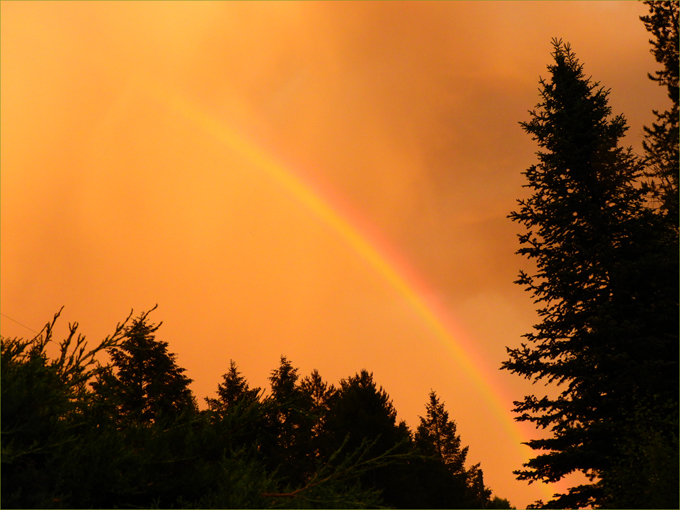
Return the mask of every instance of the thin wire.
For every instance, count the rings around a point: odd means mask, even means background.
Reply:
[[[37,334],[38,334],[38,332],[27,326],[19,322],[3,313],[0,312],[0,316],[1,315],[9,319],[23,327]]]

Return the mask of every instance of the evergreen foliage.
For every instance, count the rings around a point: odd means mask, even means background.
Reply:
[[[219,398],[212,398],[206,397],[205,400],[211,410],[218,412],[229,412],[237,404],[241,402],[252,402],[257,400],[260,393],[260,388],[250,389],[246,380],[241,374],[233,360],[230,360],[230,367],[228,372],[223,375],[223,382],[219,384],[217,392]]]
[[[651,127],[644,127],[645,137],[643,143],[646,159],[646,175],[651,178],[652,190],[655,198],[660,201],[662,210],[677,231],[679,214],[678,205],[678,167],[680,158],[679,145],[678,111],[679,91],[679,20],[678,16],[679,4],[677,0],[669,1],[647,1],[643,2],[650,8],[650,15],[640,17],[646,28],[655,38],[649,41],[652,45],[652,53],[658,63],[662,65],[662,69],[648,75],[650,79],[667,88],[668,96],[671,101],[671,108],[660,113],[654,109],[653,112],[657,120]]]
[[[325,382],[316,370],[303,379],[285,356],[270,376],[271,394],[265,398],[258,389],[251,389],[233,361],[217,390],[217,398],[207,398],[208,410],[197,411],[189,386],[189,381],[165,342],[155,339],[159,325],[150,324],[147,313],[118,325],[114,334],[90,350],[74,324],[67,339],[60,343],[58,359],[50,360],[44,349],[52,339],[54,321],[38,336],[30,340],[2,338],[2,507],[28,508],[377,508],[385,505],[402,508],[433,506],[418,481],[429,478],[431,491],[440,491],[431,465],[438,465],[441,473],[449,473],[442,458],[417,452],[405,423],[396,423],[396,412],[388,396],[367,371],[342,380],[339,388]],[[450,507],[459,508],[480,500],[463,490],[447,501]],[[98,353],[108,352],[112,361],[103,365],[96,357]],[[444,484],[451,484],[451,476],[438,479]]]
[[[176,355],[168,352],[168,342],[156,340],[155,335],[161,324],[155,325],[148,323],[147,317],[155,308],[133,320],[126,329],[124,339],[120,344],[107,350],[112,360],[112,367],[104,373],[95,386],[104,385],[109,387],[101,390],[111,393],[108,399],[116,402],[116,413],[121,420],[137,423],[151,423],[163,418],[171,422],[183,413],[197,411],[197,406],[188,385],[193,381],[184,375],[185,369],[178,366],[175,361]]]
[[[536,381],[555,382],[564,389],[555,397],[529,395],[514,405],[520,421],[530,421],[542,428],[549,427],[553,437],[526,443],[540,453],[517,472],[519,480],[554,482],[577,470],[587,474],[592,482],[575,487],[544,505],[553,508],[622,505],[645,507],[650,501],[621,499],[615,488],[621,486],[623,472],[633,468],[640,477],[645,462],[653,462],[652,472],[659,472],[661,465],[643,453],[630,453],[645,444],[639,433],[645,421],[651,428],[647,439],[677,445],[678,317],[678,278],[677,245],[660,215],[646,207],[645,187],[639,185],[644,166],[631,150],[617,145],[627,129],[623,115],[612,117],[606,90],[585,76],[583,68],[568,44],[553,39],[555,64],[549,66],[550,80],[540,79],[542,101],[522,126],[540,146],[539,161],[525,172],[533,196],[519,201],[520,209],[509,217],[527,227],[528,232],[519,236],[521,247],[518,253],[536,261],[536,274],[521,273],[518,282],[532,294],[542,321],[525,337],[529,343],[508,351],[509,359],[502,368]],[[677,503],[677,484],[666,476],[662,485],[674,485]],[[639,478],[640,483],[649,485],[652,480]]]
[[[323,431],[325,446],[321,456],[327,458],[342,445],[346,445],[347,452],[358,450],[365,440],[371,441],[370,454],[378,456],[390,451],[400,455],[413,450],[410,432],[404,422],[397,423],[396,418],[397,414],[387,393],[374,382],[372,373],[362,369],[359,373],[340,381],[340,387],[330,400]],[[404,483],[409,474],[406,462],[396,462],[365,473],[360,479],[363,486],[381,490],[385,505],[397,507],[412,507],[408,499],[413,497],[413,492],[404,488],[413,484]]]
[[[271,405],[269,417],[270,429],[269,439],[265,444],[265,450],[270,468],[274,469],[279,466],[285,466],[285,470],[281,472],[282,477],[292,486],[298,486],[305,483],[311,476],[314,468],[312,452],[312,432],[315,418],[311,412],[312,403],[310,395],[302,388],[297,368],[293,367],[291,363],[285,356],[281,356],[279,368],[272,371],[270,378],[271,393],[267,400]]]
[[[468,447],[461,448],[461,439],[456,433],[456,423],[449,420],[449,416],[443,405],[434,391],[429,394],[429,401],[426,406],[427,414],[426,418],[420,417],[420,422],[415,435],[415,442],[422,452],[437,457],[453,473],[464,473],[464,466],[468,450]]]
[[[466,469],[465,463],[469,447],[461,447],[461,438],[456,434],[456,421],[450,421],[448,413],[433,390],[429,396],[429,401],[426,405],[427,417],[420,417],[420,422],[414,437],[415,444],[426,457],[419,471],[419,484],[423,493],[421,507],[425,508],[484,508],[489,504],[490,490],[484,486],[482,472],[478,464]]]
[[[107,477],[113,469],[104,451],[116,452],[119,446],[115,432],[102,428],[96,436],[92,434],[91,417],[97,414],[99,405],[85,383],[102,373],[102,368],[94,358],[98,353],[119,344],[123,338],[125,322],[117,326],[115,332],[94,348],[88,350],[84,337],[77,333],[78,323],[69,324],[69,336],[59,343],[59,358],[50,360],[46,353],[46,346],[52,341],[54,326],[61,312],[33,339],[2,338],[1,352],[2,432],[2,506],[19,508],[60,507],[65,506],[80,485],[87,489],[100,490],[116,479]],[[95,465],[99,467],[98,477],[92,478],[90,469]],[[83,506],[90,506],[92,498],[82,497]]]

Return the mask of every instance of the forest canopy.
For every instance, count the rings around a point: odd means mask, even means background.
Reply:
[[[560,392],[528,395],[515,403],[516,421],[527,421],[549,431],[549,437],[526,442],[537,453],[516,473],[519,480],[555,482],[576,471],[586,475],[590,483],[577,484],[548,502],[538,501],[534,506],[548,508],[677,508],[679,491],[678,472],[678,293],[678,1],[646,2],[651,14],[640,17],[652,36],[652,53],[662,69],[649,77],[667,90],[672,107],[664,112],[653,111],[657,121],[645,129],[644,156],[620,144],[628,128],[624,114],[615,115],[609,105],[609,90],[588,76],[569,43],[554,38],[548,77],[540,79],[540,102],[530,113],[530,120],[520,125],[539,146],[538,161],[524,172],[532,196],[518,201],[519,208],[509,217],[524,226],[518,253],[536,263],[533,272],[521,271],[517,282],[532,295],[540,320],[519,347],[508,348],[503,368],[530,380],[554,385]]]
[[[507,500],[492,496],[479,465],[465,466],[468,447],[463,447],[454,422],[433,390],[415,434],[398,417],[390,397],[366,369],[341,380],[338,386],[325,382],[316,370],[304,378],[284,355],[271,374],[269,392],[251,387],[232,359],[213,397],[206,397],[207,409],[201,411],[189,387],[190,381],[166,342],[155,338],[160,325],[150,322],[148,311],[131,320],[132,314],[93,349],[77,331],[78,324],[71,324],[69,336],[59,342],[59,357],[51,360],[46,353],[59,314],[33,339],[2,338],[2,506],[18,508],[364,508],[368,507],[421,508],[512,508]],[[100,361],[105,351],[110,361]]]

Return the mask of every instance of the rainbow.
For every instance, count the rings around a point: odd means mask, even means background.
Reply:
[[[134,85],[146,90],[157,100],[242,157],[282,188],[339,236],[375,271],[401,296],[428,327],[437,339],[444,344],[458,362],[464,373],[475,386],[498,418],[505,426],[518,448],[519,456],[524,455],[519,449],[526,438],[522,437],[521,430],[499,396],[504,392],[500,389],[494,390],[488,380],[494,379],[483,371],[481,359],[470,346],[463,346],[460,340],[464,335],[454,323],[446,309],[428,284],[396,250],[364,219],[359,217],[336,196],[300,175],[271,155],[261,146],[249,140],[198,105],[187,100],[168,86],[148,77],[135,77]],[[547,501],[555,492],[550,485],[540,484]]]

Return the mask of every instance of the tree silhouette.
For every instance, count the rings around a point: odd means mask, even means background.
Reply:
[[[382,387],[378,388],[373,379],[373,374],[361,369],[360,373],[340,381],[340,388],[330,401],[324,432],[333,440],[333,446],[337,447],[343,443],[348,434],[350,439],[346,447],[350,450],[358,448],[364,438],[371,440],[379,438],[379,443],[374,447],[380,452],[386,451],[408,435],[405,424],[397,424],[396,419],[397,414],[389,397]]]
[[[678,162],[680,158],[679,143],[678,113],[679,90],[678,86],[679,72],[679,40],[678,31],[679,19],[678,15],[679,5],[677,1],[648,1],[643,2],[650,8],[650,15],[640,17],[646,28],[655,38],[649,42],[654,46],[651,51],[657,62],[663,66],[661,70],[649,75],[650,79],[667,88],[668,96],[672,102],[671,109],[660,113],[654,109],[653,112],[657,120],[651,127],[644,127],[645,135],[643,146],[646,155],[647,175],[652,178],[651,182],[655,197],[660,200],[662,209],[677,231],[678,225]]]
[[[230,359],[230,367],[228,372],[223,375],[223,380],[218,386],[218,398],[212,398],[206,397],[205,400],[211,410],[218,412],[228,412],[230,408],[233,408],[237,403],[257,400],[258,396],[260,392],[260,388],[250,389],[248,383],[239,371],[234,361]]]
[[[677,257],[672,264],[668,256],[667,229],[659,222],[659,216],[646,208],[644,190],[638,183],[643,168],[631,150],[617,146],[627,128],[623,115],[612,117],[605,89],[584,76],[583,68],[568,44],[553,40],[555,64],[547,66],[552,78],[540,81],[542,101],[521,126],[540,144],[539,162],[524,172],[534,193],[529,199],[519,201],[520,209],[509,217],[527,227],[528,232],[519,236],[521,247],[518,253],[535,260],[537,268],[534,276],[522,271],[518,282],[533,294],[542,322],[524,336],[530,343],[508,351],[510,359],[502,367],[527,378],[564,386],[557,398],[529,396],[514,405],[520,421],[530,421],[542,428],[550,427],[552,437],[526,443],[541,453],[524,465],[529,469],[516,472],[521,480],[553,482],[576,470],[600,481],[575,487],[546,505],[550,507],[576,507],[611,504],[612,496],[606,485],[616,477],[613,467],[622,457],[634,463],[635,458],[625,454],[631,439],[633,409],[650,420],[677,409]]]
[[[99,404],[87,385],[105,369],[95,359],[98,354],[121,343],[127,321],[117,325],[115,332],[90,350],[83,336],[77,333],[78,323],[69,324],[69,335],[59,342],[59,356],[53,359],[48,358],[46,347],[53,339],[54,326],[61,312],[33,339],[0,338],[2,346],[1,366],[2,414],[2,508],[42,508],[111,506],[107,497],[119,487],[118,471],[126,455],[121,447],[120,435],[116,429],[98,424]]]
[[[314,369],[310,375],[303,378],[300,385],[303,392],[308,395],[311,400],[312,406],[312,412],[319,418],[323,417],[328,410],[330,402],[337,390],[333,384],[329,384],[323,380],[317,369]]]
[[[250,388],[233,361],[218,388],[218,399],[208,399],[210,409],[198,413],[187,386],[189,381],[167,350],[167,344],[154,339],[158,327],[148,322],[148,311],[132,321],[119,324],[114,334],[90,351],[74,324],[56,359],[49,360],[44,348],[51,339],[53,322],[44,334],[29,340],[2,338],[2,507],[39,508],[372,508],[387,505],[404,508],[438,506],[443,498],[428,498],[425,488],[435,494],[450,490],[451,474],[442,459],[456,456],[426,457],[448,477],[431,476],[436,470],[422,471],[424,457],[415,451],[406,424],[396,422],[396,412],[388,396],[367,371],[341,381],[339,390],[324,381],[316,370],[300,381],[297,370],[284,356],[271,376],[272,394],[263,400]],[[442,405],[436,401],[428,415],[437,417],[445,436],[457,440]],[[94,355],[104,351],[112,353],[111,362],[103,365]],[[155,374],[161,366],[168,374]],[[479,498],[468,499],[477,507]]]
[[[422,453],[429,457],[419,469],[419,483],[423,489],[421,507],[434,508],[468,508],[484,506],[490,494],[482,482],[480,486],[481,469],[476,465],[467,470],[464,466],[468,451],[468,446],[461,448],[461,439],[457,433],[455,421],[449,420],[449,414],[433,390],[429,395],[429,400],[426,405],[427,417],[420,417],[420,422],[414,437],[415,444]]]
[[[449,420],[449,413],[444,409],[444,404],[440,402],[436,392],[432,391],[429,395],[429,401],[426,405],[427,414],[426,418],[420,417],[420,423],[415,434],[415,443],[423,453],[438,457],[445,466],[453,473],[464,473],[464,465],[468,450],[468,446],[461,448],[461,438],[456,432],[456,423]]]
[[[332,400],[337,391],[334,385],[324,381],[318,371],[315,368],[310,375],[303,378],[300,384],[301,390],[308,396],[309,402],[309,415],[312,421],[307,455],[312,459],[317,459],[322,458],[322,453],[324,450],[324,445],[327,441],[324,435],[324,424],[326,423],[327,415]]]
[[[269,406],[268,410],[270,435],[264,446],[267,457],[268,466],[272,469],[280,468],[283,476],[292,485],[299,485],[304,483],[313,468],[311,456],[312,448],[311,441],[314,418],[311,412],[312,403],[310,395],[301,387],[298,368],[294,368],[291,363],[285,356],[281,356],[279,367],[271,372],[269,379],[271,386],[271,394],[267,400]]]
[[[372,446],[368,453],[372,456],[379,456],[390,450],[396,454],[405,454],[413,450],[410,432],[404,422],[397,423],[396,419],[397,413],[387,393],[374,382],[372,373],[362,369],[359,373],[340,381],[340,387],[330,400],[329,407],[323,427],[325,458],[342,446],[346,452],[352,452],[362,447],[364,441],[370,441]],[[365,473],[360,479],[363,487],[371,487],[382,491],[384,501],[387,505],[401,508],[415,506],[417,501],[412,472],[408,468],[408,464],[398,462]]]
[[[114,396],[117,412],[121,420],[129,420],[139,423],[150,423],[162,418],[171,421],[187,411],[195,411],[197,407],[189,386],[192,380],[184,375],[185,369],[178,366],[175,361],[176,355],[168,351],[168,342],[156,340],[155,333],[162,324],[154,325],[148,322],[148,316],[156,307],[133,320],[132,324],[126,328],[124,340],[118,345],[107,350],[112,360],[112,367],[95,387]]]

